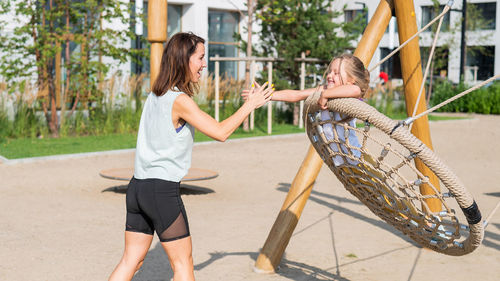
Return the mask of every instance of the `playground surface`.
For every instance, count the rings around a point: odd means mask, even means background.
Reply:
[[[214,179],[182,184],[182,197],[187,211],[193,243],[193,255],[197,280],[261,280],[265,281],[294,280],[498,280],[500,275],[500,210],[493,216],[486,230],[483,245],[469,255],[458,257],[448,256],[423,249],[373,214],[344,188],[324,164],[276,274],[259,274],[253,272],[253,265],[277,215],[289,188],[307,152],[310,143],[304,133],[284,136],[237,140],[224,143],[208,143],[195,145],[193,152],[193,167],[215,170],[220,175]],[[0,164],[0,280],[106,280],[121,256],[124,242],[125,206],[125,182],[106,179],[99,176],[100,170],[133,166],[134,152],[125,152],[118,154],[106,154],[70,159],[60,159],[12,164]],[[434,149],[443,160],[459,177],[474,197],[485,218],[500,200],[500,116],[471,115],[472,119],[431,122],[430,126]],[[172,274],[166,256],[156,236],[143,266],[133,280],[171,280]]]

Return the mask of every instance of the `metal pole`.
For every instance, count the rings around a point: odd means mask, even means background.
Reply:
[[[462,13],[461,32],[461,36],[460,57],[460,75],[459,79],[460,81],[464,81],[465,77],[466,53],[466,37],[467,7],[467,1],[463,0],[462,9]]]
[[[272,134],[272,101],[269,101],[267,105],[267,134]],[[271,61],[270,60],[267,64],[268,72],[268,80],[271,85],[272,83],[272,77],[273,65]]]
[[[215,96],[214,101],[215,105],[215,116],[214,118],[219,122],[219,80],[219,66],[220,62],[216,59],[220,56],[218,55],[216,55],[215,65]]]

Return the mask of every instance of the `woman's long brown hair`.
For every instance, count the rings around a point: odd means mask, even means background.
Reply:
[[[169,39],[163,51],[160,68],[160,71],[152,88],[152,92],[159,96],[165,94],[168,90],[172,90],[176,87],[180,91],[192,96],[198,89],[198,84],[191,81],[191,72],[189,67],[190,57],[196,50],[198,43],[205,43],[204,39],[192,33],[177,33]]]

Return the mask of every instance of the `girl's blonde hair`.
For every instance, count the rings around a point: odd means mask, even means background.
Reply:
[[[344,63],[344,69],[348,77],[349,78],[354,80],[354,84],[358,86],[361,90],[361,97],[363,97],[369,87],[370,77],[370,73],[365,67],[362,61],[357,57],[351,54],[343,54],[333,58],[331,61],[328,71],[330,71],[331,66],[335,60],[340,59],[339,66],[340,70]]]

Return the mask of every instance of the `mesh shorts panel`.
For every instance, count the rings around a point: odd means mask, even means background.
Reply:
[[[178,216],[174,222],[165,230],[162,233],[158,235],[160,239],[161,242],[165,242],[175,240],[189,236],[189,231],[188,227],[187,222],[184,217],[183,212],[180,212]]]

